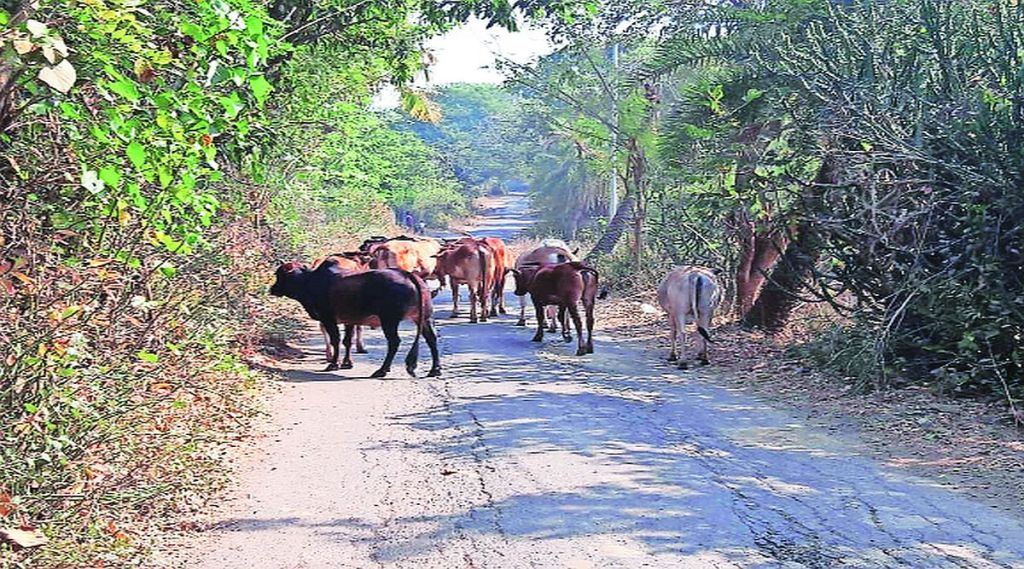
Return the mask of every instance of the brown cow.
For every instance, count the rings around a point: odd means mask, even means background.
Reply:
[[[270,289],[270,294],[291,298],[300,302],[310,317],[319,321],[328,331],[334,352],[332,360],[325,371],[352,368],[351,343],[353,328],[357,325],[380,326],[388,340],[388,352],[380,368],[373,373],[371,377],[383,377],[387,375],[400,343],[398,327],[402,320],[412,320],[416,325],[416,336],[405,361],[408,373],[413,376],[417,364],[420,335],[424,337],[431,352],[433,365],[427,376],[439,376],[441,371],[435,333],[432,324],[432,306],[429,291],[422,279],[408,272],[394,269],[375,270],[347,275],[340,273],[334,260],[326,260],[314,271],[299,263],[285,263],[277,269],[275,282]],[[345,324],[344,346],[346,353],[339,367],[340,339],[339,323]]]
[[[522,269],[525,265],[539,264],[552,264],[578,260],[574,252],[569,250],[568,246],[564,241],[557,239],[545,239],[540,246],[519,256],[515,263],[515,269]],[[525,296],[519,294],[520,316],[515,326],[526,326],[526,303]],[[555,333],[558,322],[555,318],[555,307],[549,307],[547,313],[548,320],[550,324],[549,332]],[[566,322],[562,321],[563,333],[567,326]]]
[[[506,245],[502,239],[490,237],[480,239],[491,251],[493,255],[492,274],[491,280],[493,284],[491,291],[491,309],[490,316],[496,316],[500,311],[500,314],[507,314],[504,301],[504,294],[506,275],[506,270],[511,267],[511,260]]]
[[[325,261],[330,260],[336,263],[337,270],[345,275],[363,272],[370,269],[368,265],[370,257],[360,252],[337,253],[314,260],[312,267],[314,271]],[[326,328],[321,324],[320,329],[324,339],[325,347],[325,357],[328,362],[333,361],[332,345]],[[362,340],[362,326],[356,326],[354,330],[356,349],[356,353],[363,354],[368,353]]]
[[[553,304],[559,308],[559,319],[563,319],[567,311],[576,329],[578,344],[577,355],[593,354],[593,343],[592,334],[594,322],[594,308],[597,295],[598,281],[598,271],[575,261],[557,264],[527,265],[520,269],[512,269],[516,284],[516,294],[522,296],[529,293],[534,306],[538,321],[538,329],[532,340],[538,342],[543,340],[544,332],[544,306]],[[577,305],[582,300],[585,312],[588,339],[584,340],[581,321]],[[563,329],[563,337],[567,342],[572,340],[567,330]]]
[[[706,268],[694,266],[685,266],[674,269],[664,279],[658,289],[658,302],[668,315],[672,340],[669,362],[679,360],[679,368],[684,370],[687,366],[685,357],[686,343],[685,329],[688,322],[693,321],[696,325],[696,341],[699,361],[703,364],[709,363],[708,354],[708,344],[711,340],[709,332],[714,312],[720,302],[721,292],[713,271]],[[684,334],[683,358],[678,358],[677,349],[677,336]]]
[[[450,249],[456,244],[474,242],[483,244],[491,251],[493,259],[490,272],[492,285],[490,296],[490,316],[495,316],[499,314],[507,314],[504,302],[504,294],[507,269],[511,268],[511,259],[506,244],[502,239],[492,237],[478,238],[471,236],[468,236],[456,239],[446,239],[441,249]]]
[[[489,313],[488,302],[493,286],[493,272],[494,254],[487,245],[472,238],[465,238],[449,243],[436,256],[435,276],[440,280],[443,287],[446,276],[449,280],[452,288],[453,306],[452,318],[457,317],[459,313],[459,284],[466,284],[469,290],[470,314],[470,322],[487,321]],[[481,306],[478,320],[477,302]]]

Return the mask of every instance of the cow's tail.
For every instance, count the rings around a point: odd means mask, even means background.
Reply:
[[[698,273],[695,278],[693,299],[692,310],[697,328],[698,333],[709,343],[713,343],[713,341],[708,330],[701,326],[700,323],[699,309],[701,296],[704,283],[704,278]]]
[[[596,294],[598,285],[599,275],[598,271],[591,267],[583,265],[582,263],[574,262],[573,266],[579,271],[584,281],[584,290],[592,290],[598,298],[603,298],[608,295],[602,291],[602,294]],[[588,276],[592,276],[593,282],[592,284],[588,283]]]
[[[418,311],[418,317],[416,323],[416,330],[414,340],[405,360],[407,372],[411,375],[415,376],[415,371],[418,363],[419,343],[422,333],[422,329],[430,315],[427,309],[427,304],[428,300],[424,298],[422,281],[419,277],[411,273],[403,271],[412,281],[415,286]]]
[[[493,283],[488,283],[491,277],[488,265],[488,254],[493,255],[492,250],[482,241],[478,243],[480,251],[478,255],[482,280],[481,285],[478,290],[482,291],[481,296],[486,295],[489,297],[492,293]],[[487,284],[492,284],[491,288]]]

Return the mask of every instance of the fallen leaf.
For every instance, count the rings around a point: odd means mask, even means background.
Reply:
[[[31,52],[35,48],[35,44],[29,40],[25,39],[14,39],[13,44],[14,48],[17,54],[22,55]]]
[[[38,76],[40,80],[61,93],[67,93],[77,80],[77,74],[74,68],[67,59],[55,66],[51,67],[43,67],[40,71]]]
[[[39,530],[28,526],[24,526],[20,528],[0,528],[0,537],[17,546],[23,548],[37,547],[45,544],[49,541],[44,534]]]
[[[46,24],[37,20],[33,19],[26,20],[26,27],[33,37],[40,37],[44,36],[47,32],[48,28]]]
[[[12,497],[8,493],[4,492],[0,492],[0,517],[5,517],[15,510],[15,506],[12,501]]]

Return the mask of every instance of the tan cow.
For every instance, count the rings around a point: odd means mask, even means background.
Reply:
[[[519,256],[516,261],[514,268],[519,270],[528,265],[535,265],[554,264],[574,261],[578,261],[574,251],[570,251],[568,245],[560,239],[545,239],[540,246]],[[546,309],[549,332],[556,332],[558,320],[555,316],[556,307],[549,305]],[[515,326],[526,326],[526,297],[518,294],[520,304],[520,317]],[[563,332],[567,326],[567,322],[562,322]]]
[[[695,323],[698,359],[703,365],[708,363],[708,344],[711,340],[709,331],[714,312],[721,300],[721,289],[712,270],[695,266],[683,266],[672,270],[664,279],[658,289],[658,302],[668,315],[672,341],[669,361],[679,361],[679,369],[686,369],[686,326],[691,321]],[[683,334],[683,358],[677,352],[677,337]]]
[[[370,263],[370,269],[398,268],[414,274],[424,279],[433,278],[437,261],[436,255],[441,251],[441,244],[432,239],[405,239],[394,239],[383,242],[373,243],[366,248],[373,259]]]
[[[493,273],[494,255],[488,246],[482,242],[472,238],[464,238],[448,244],[435,256],[437,261],[433,276],[439,279],[443,288],[446,276],[450,282],[452,290],[453,306],[452,318],[459,316],[459,284],[465,284],[469,290],[470,314],[470,322],[487,321],[489,315],[488,304],[494,285],[494,277]],[[480,312],[478,319],[477,306],[479,302]]]

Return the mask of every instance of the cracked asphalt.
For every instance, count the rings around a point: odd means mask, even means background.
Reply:
[[[187,564],[204,568],[525,568],[529,567],[886,568],[1024,568],[1024,522],[931,482],[886,469],[861,454],[855,434],[836,436],[739,392],[720,387],[707,370],[678,371],[658,359],[664,347],[595,334],[595,355],[576,358],[573,346],[552,335],[542,346],[529,341],[533,330],[514,327],[513,314],[473,326],[465,318],[447,319],[450,303],[441,297],[437,307],[445,374],[441,378],[409,379],[399,365],[385,380],[366,379],[384,352],[379,332],[367,334],[370,355],[357,357],[356,369],[322,374],[320,337],[313,330],[302,346],[307,358],[282,364],[284,389],[274,402],[272,424],[258,454],[247,462],[238,485]],[[514,196],[477,226],[477,233],[508,237],[529,223],[522,196]],[[407,329],[399,355],[403,357],[412,333]]]

